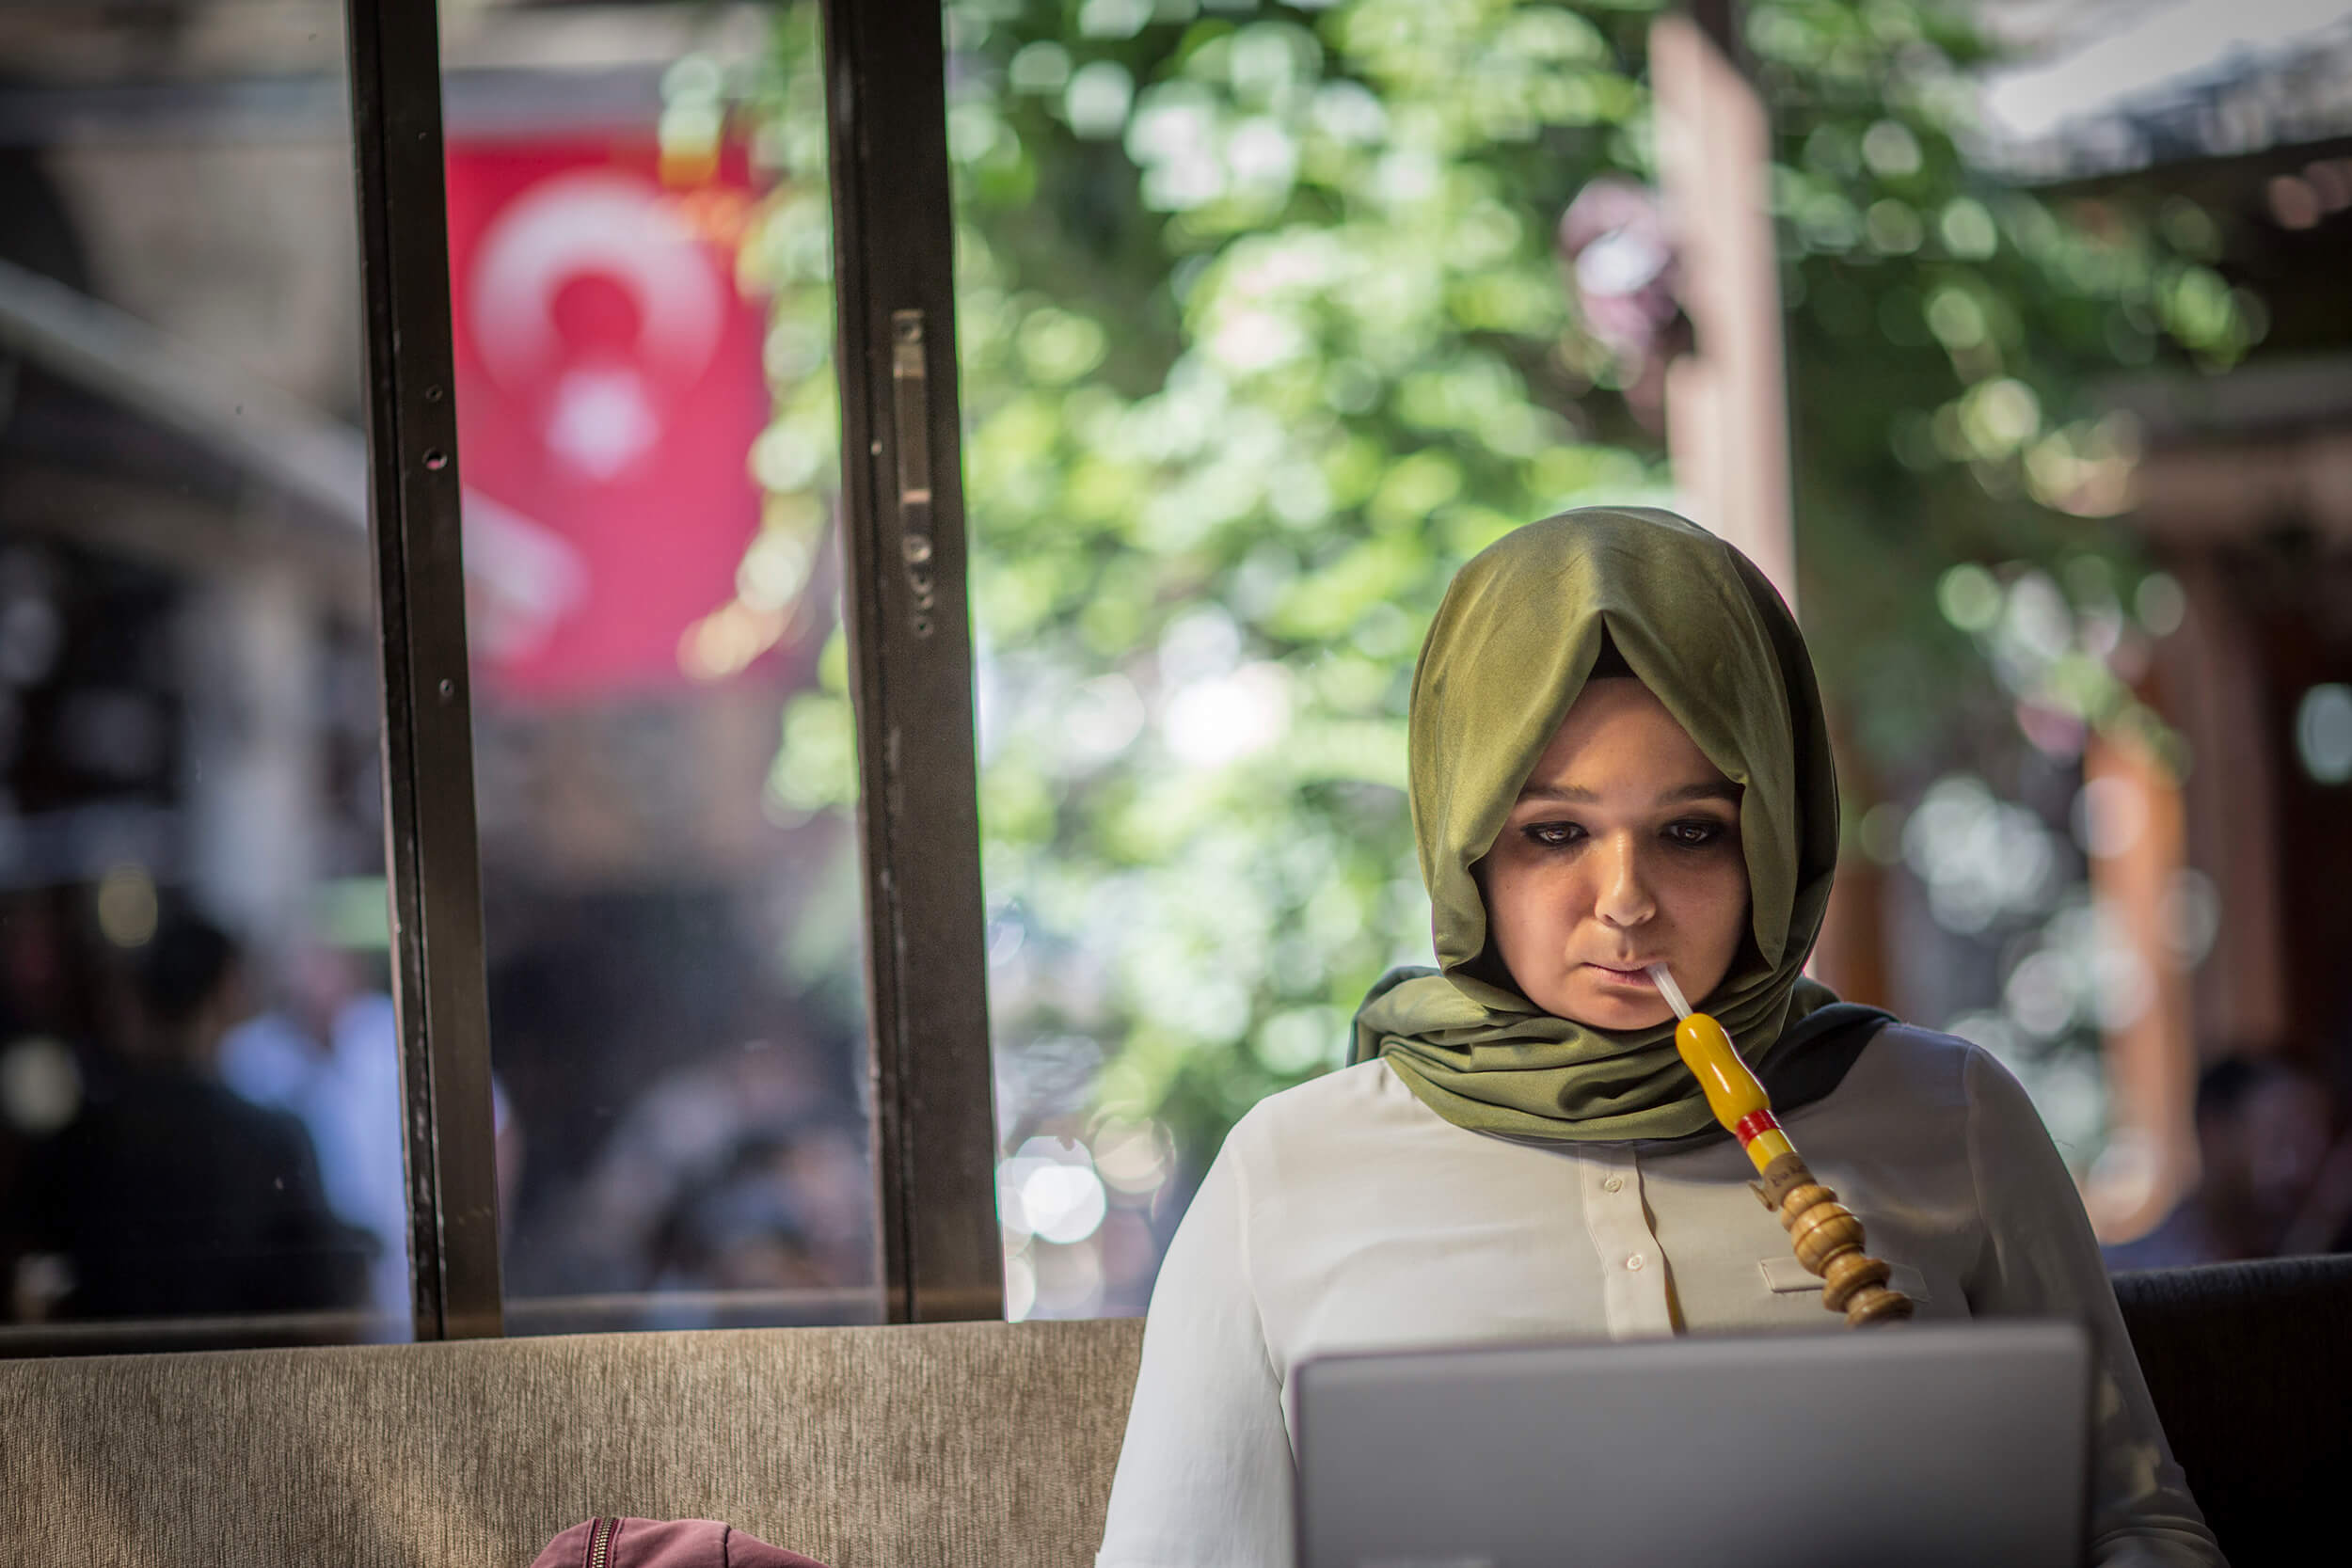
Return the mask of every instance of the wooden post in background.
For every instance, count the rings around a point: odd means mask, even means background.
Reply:
[[[1785,365],[1775,244],[1770,203],[1771,126],[1761,96],[1738,63],[1733,0],[1693,0],[1687,8],[1661,15],[1650,31],[1650,60],[1660,161],[1668,219],[1677,248],[1681,301],[1693,331],[1694,351],[1671,362],[1666,372],[1667,443],[1677,485],[1697,521],[1736,546],[1761,568],[1794,610],[1797,605]]]
[[[2192,1104],[2198,1069],[2191,1028],[2187,967],[2166,927],[2171,894],[2186,861],[2185,815],[2181,785],[2160,760],[2136,740],[2092,736],[2082,761],[2086,786],[2093,801],[2090,861],[2090,886],[2113,949],[2108,960],[2123,972],[2107,983],[2123,988],[2122,1009],[2102,1029],[2110,1102],[2108,1142],[2083,1184],[2086,1208],[2102,1241],[2126,1241],[2152,1228],[2198,1180],[2200,1161]]]

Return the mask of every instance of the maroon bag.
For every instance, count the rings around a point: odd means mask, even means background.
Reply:
[[[557,1535],[535,1559],[531,1568],[825,1568],[810,1558],[770,1544],[721,1522],[707,1520],[660,1521],[636,1517],[599,1517],[578,1524]]]

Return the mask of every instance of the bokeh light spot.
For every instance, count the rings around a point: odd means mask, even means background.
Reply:
[[[58,1041],[43,1037],[24,1037],[10,1043],[0,1054],[0,1115],[19,1132],[35,1137],[52,1133],[71,1122],[80,1110],[83,1093],[82,1076],[71,1052]]]
[[[160,911],[154,882],[144,865],[121,864],[107,871],[100,879],[95,909],[101,930],[108,941],[120,948],[135,948],[145,945],[154,935]]]
[[[2298,755],[2308,775],[2322,784],[2339,784],[2352,779],[2352,688],[2330,682],[2309,689],[2298,705],[2296,732]]]

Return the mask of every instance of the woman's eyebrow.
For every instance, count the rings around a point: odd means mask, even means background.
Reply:
[[[1531,783],[1521,789],[1518,798],[1521,800],[1543,800],[1585,804],[1597,803],[1598,798],[1593,791],[1575,786],[1553,784]]]
[[[1701,800],[1720,800],[1737,804],[1742,800],[1741,786],[1726,779],[1717,779],[1685,784],[1663,792],[1657,798],[1661,804]],[[1581,804],[1598,803],[1599,796],[1588,789],[1562,784],[1531,782],[1519,791],[1518,800],[1551,800]]]

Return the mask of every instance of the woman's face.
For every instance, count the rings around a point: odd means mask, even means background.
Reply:
[[[1478,867],[1494,942],[1521,994],[1549,1013],[1596,1028],[1632,1031],[1666,1022],[1672,1011],[1643,971],[1662,960],[1689,998],[1700,1003],[1723,981],[1739,951],[1747,925],[1749,890],[1739,830],[1740,789],[1714,767],[1645,685],[1628,677],[1588,683],[1534,767],[1497,840]]]

